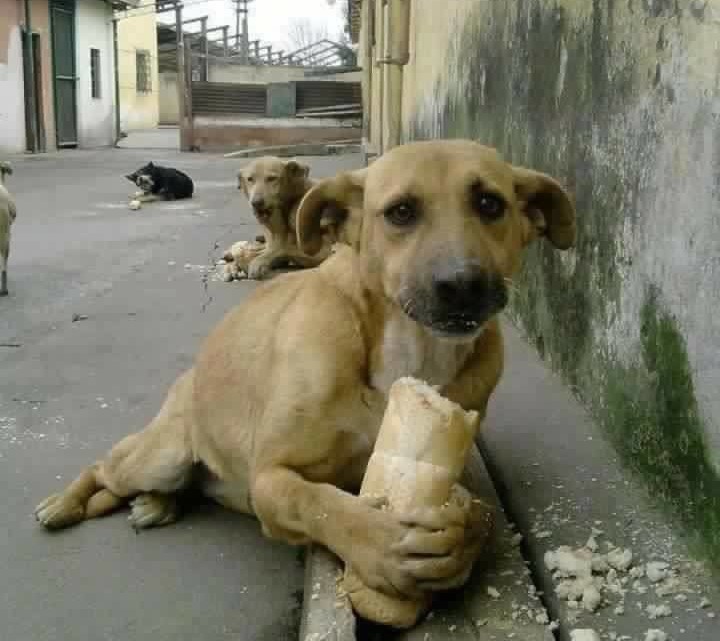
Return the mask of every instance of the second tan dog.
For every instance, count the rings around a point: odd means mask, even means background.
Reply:
[[[300,267],[316,267],[330,254],[330,244],[314,256],[308,256],[299,249],[296,236],[296,219],[298,206],[302,198],[315,183],[309,177],[309,167],[294,160],[284,161],[278,157],[266,156],[254,160],[238,172],[238,188],[242,190],[250,203],[256,218],[265,230],[266,248],[248,265],[247,274],[250,279],[262,279],[268,276],[273,269],[290,264]]]
[[[540,236],[562,249],[572,246],[575,235],[574,207],[565,191],[549,176],[505,163],[493,150],[468,141],[435,141],[398,146],[366,169],[321,181],[307,193],[298,210],[297,228],[300,247],[311,256],[323,246],[321,219],[331,212],[351,246],[340,246],[319,268],[282,276],[256,290],[221,322],[203,345],[193,367],[178,378],[157,417],[142,431],[127,437],[61,492],[46,499],[36,508],[36,518],[47,528],[62,528],[106,513],[132,500],[131,521],[137,528],[168,524],[177,518],[176,495],[195,478],[209,495],[230,508],[257,515],[265,534],[295,544],[314,542],[327,547],[353,568],[366,585],[393,595],[416,595],[419,589],[441,590],[463,584],[483,546],[487,512],[482,503],[394,513],[356,496],[379,429],[391,383],[408,374],[438,386],[445,396],[483,415],[503,369],[503,347],[498,314],[507,303],[509,280],[520,264],[523,247]]]

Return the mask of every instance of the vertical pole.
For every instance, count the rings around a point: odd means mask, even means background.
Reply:
[[[26,50],[25,59],[28,65],[25,76],[27,80],[27,85],[25,89],[25,99],[27,102],[26,116],[29,120],[27,130],[29,134],[30,140],[26,141],[27,150],[35,153],[38,149],[37,130],[36,126],[38,117],[37,110],[37,103],[35,95],[35,71],[34,54],[32,38],[30,0],[25,0],[24,6],[25,10],[25,27],[24,40],[23,44]]]
[[[186,76],[184,86],[184,91],[185,111],[187,122],[186,128],[187,132],[186,137],[186,144],[187,148],[182,151],[195,151],[194,126],[192,91],[192,58],[191,39],[184,39],[184,64]]]
[[[202,60],[202,72],[201,79],[206,82],[209,80],[209,61],[208,59],[209,49],[207,37],[207,17],[203,17],[201,20],[201,28],[202,50],[204,56]]]
[[[229,28],[228,26],[224,26],[222,30],[223,30],[223,53],[224,57],[228,58],[228,34]]]
[[[249,64],[249,44],[248,21],[248,0],[242,0],[243,4],[243,15],[242,26],[243,30],[242,41],[242,62],[245,66]]]
[[[234,0],[236,7],[236,14],[235,37],[235,47],[237,48],[239,43],[240,31],[240,0]]]
[[[190,147],[188,122],[192,115],[187,113],[186,108],[186,86],[187,80],[185,66],[185,54],[182,24],[182,5],[178,3],[175,7],[176,39],[176,55],[177,77],[178,101],[178,122],[180,134],[180,147],[181,151],[189,151]]]
[[[255,53],[255,57],[259,62],[260,58],[260,40],[255,40],[254,43]]]
[[[119,142],[121,135],[120,107],[121,103],[120,96],[119,73],[119,65],[118,26],[118,22],[117,18],[113,18],[112,20],[113,38],[114,72],[115,114],[115,146]]]

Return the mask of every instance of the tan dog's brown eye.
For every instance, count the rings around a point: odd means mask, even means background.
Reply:
[[[481,185],[475,184],[471,189],[471,200],[473,209],[482,217],[489,221],[497,220],[503,216],[506,206],[502,198],[493,193],[485,191]]]
[[[269,176],[266,178],[266,182],[271,183],[273,183],[277,181],[279,179],[275,176]]]
[[[248,184],[253,184],[254,182],[254,178],[252,177],[248,177],[245,179]]]
[[[396,226],[408,226],[415,223],[419,214],[417,207],[413,202],[402,202],[391,206],[385,210],[384,215],[387,221]]]

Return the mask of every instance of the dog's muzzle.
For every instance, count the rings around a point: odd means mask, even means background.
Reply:
[[[153,179],[149,176],[144,175],[140,175],[136,177],[136,183],[139,188],[147,192],[151,191],[154,185]]]
[[[508,293],[503,276],[498,273],[490,272],[474,262],[447,261],[432,268],[429,275],[422,284],[408,287],[404,290],[405,294],[399,302],[407,315],[414,320],[441,336],[461,338],[475,335],[482,329],[486,322],[502,310],[508,303]]]
[[[264,201],[259,201],[257,202],[252,202],[251,204],[254,214],[259,221],[266,221],[270,219],[272,213],[271,209],[266,206]]]

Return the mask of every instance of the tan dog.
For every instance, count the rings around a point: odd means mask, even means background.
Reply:
[[[176,494],[196,477],[207,494],[230,508],[257,515],[265,534],[298,545],[313,541],[330,549],[355,570],[365,584],[390,594],[416,595],[418,589],[439,590],[463,584],[483,543],[476,526],[486,517],[477,503],[465,510],[453,505],[401,514],[385,511],[353,494],[360,485],[382,418],[390,385],[400,376],[411,375],[438,386],[447,397],[483,415],[503,368],[503,346],[497,315],[507,303],[507,283],[520,263],[523,246],[543,235],[559,249],[572,246],[575,234],[574,209],[565,191],[549,176],[504,163],[493,150],[467,140],[413,143],[391,151],[366,169],[322,181],[305,196],[298,212],[298,243],[309,255],[322,248],[320,220],[330,212],[347,235],[352,247],[340,246],[319,268],[285,275],[255,290],[244,303],[229,313],[204,343],[194,366],[175,382],[159,414],[144,431],[128,436],[60,493],[47,498],[36,508],[36,517],[46,528],[59,528],[107,513],[134,498],[130,519],[136,528],[163,525],[176,519]]]
[[[7,267],[10,249],[10,241],[11,227],[15,220],[17,215],[16,205],[5,186],[5,175],[12,175],[12,166],[7,162],[4,161],[0,163],[0,296],[4,296],[8,295],[8,288]]]
[[[298,206],[302,198],[315,183],[309,179],[309,167],[293,160],[285,161],[279,158],[269,156],[255,159],[238,173],[238,188],[242,190],[250,203],[257,220],[266,230],[266,249],[251,262],[247,270],[248,277],[254,279],[263,279],[275,268],[289,264],[299,267],[314,267],[321,263],[330,253],[330,244],[314,256],[308,256],[298,249],[296,234],[296,219]]]

